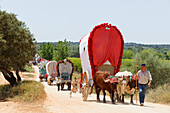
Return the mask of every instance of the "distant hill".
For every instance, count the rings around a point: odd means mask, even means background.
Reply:
[[[157,48],[169,49],[170,51],[170,44],[141,44],[130,42],[126,43],[124,45],[125,48],[132,47],[137,47],[148,48],[152,48],[159,49]],[[79,45],[79,42],[70,42],[70,45]],[[43,43],[49,43],[47,42],[37,42],[38,45],[41,45]],[[56,43],[58,42],[48,42],[50,43],[54,43],[54,45],[58,44]]]
[[[170,49],[170,44],[145,44],[131,43],[125,43],[125,45],[123,46],[128,47],[137,47],[150,48],[159,48]]]
[[[79,42],[70,42],[70,45],[79,45]],[[48,43],[48,42],[37,42],[37,44],[39,44]],[[50,43],[54,43],[54,45],[57,45],[57,42],[49,42]]]

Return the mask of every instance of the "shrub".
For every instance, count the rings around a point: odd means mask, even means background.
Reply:
[[[161,86],[159,86],[154,89],[149,90],[146,96],[147,96],[146,99],[151,102],[159,103],[170,104],[170,84],[165,84]]]
[[[27,65],[25,66],[24,67],[21,71],[24,72],[34,72],[34,68],[33,70],[32,66]]]
[[[141,63],[145,63],[146,65],[146,67],[151,73],[153,81],[151,87],[154,88],[160,85],[167,84],[165,83],[170,83],[170,63],[166,61],[162,61],[162,59],[157,56],[153,56],[155,55],[151,52],[153,51],[149,49],[148,50],[144,50],[140,53],[137,54],[137,58],[138,58],[137,62],[138,66],[138,70],[140,69],[140,65]]]
[[[79,73],[82,73],[82,69],[81,62],[80,58],[69,58],[71,57],[67,58],[72,61],[74,63],[75,71]]]

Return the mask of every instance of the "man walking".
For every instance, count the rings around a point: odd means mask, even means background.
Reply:
[[[144,104],[145,94],[147,89],[147,85],[149,88],[151,86],[152,78],[152,77],[149,71],[147,70],[146,69],[145,64],[141,64],[141,70],[138,71],[137,76],[139,79],[139,85],[138,83],[139,87],[139,97],[140,105],[143,106]],[[149,84],[148,82],[149,80]]]

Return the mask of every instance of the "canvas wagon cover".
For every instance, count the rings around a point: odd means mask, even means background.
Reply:
[[[72,79],[72,75],[74,71],[74,65],[71,61],[67,59],[67,61],[65,58],[66,62],[63,60],[58,62],[57,65],[57,71],[60,76],[62,73],[68,73],[70,76],[71,81]]]
[[[115,66],[114,73],[115,74],[119,71],[122,59],[123,52],[124,46],[124,42],[123,37],[117,27],[107,23],[105,23],[94,27],[94,29],[89,33],[91,34],[87,35],[80,40],[80,57],[85,57],[83,58],[81,58],[82,66],[84,68],[88,66],[83,64],[87,64],[89,59],[90,62],[90,66],[92,71],[92,75],[94,75],[95,74],[97,70],[97,66],[100,66],[106,62],[109,61],[114,68]],[[87,59],[87,57],[85,55],[83,56],[84,50],[86,50],[86,47],[83,51],[83,45],[87,45],[88,56],[88,60],[87,61],[82,61],[86,59]]]
[[[56,66],[57,68],[57,62],[55,61],[49,61],[46,65],[46,71],[49,76],[53,76],[52,75],[54,72],[57,76],[57,71]]]
[[[59,72],[60,74],[64,72],[64,73],[68,73],[70,75],[72,72],[72,68],[73,68],[71,63],[67,62],[65,63],[67,64],[63,63],[59,63]]]

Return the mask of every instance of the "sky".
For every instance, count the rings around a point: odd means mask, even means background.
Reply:
[[[97,25],[104,23],[108,23],[114,25],[119,29],[123,36],[125,42],[133,42],[145,44],[170,44],[170,0],[0,0],[0,9],[5,10],[10,13],[14,13],[17,14],[17,18],[22,21],[26,23],[27,26],[34,35],[34,37],[39,43],[44,41],[49,42],[55,42],[61,40],[67,39],[69,41],[74,41],[78,42],[83,36],[87,34]]]

